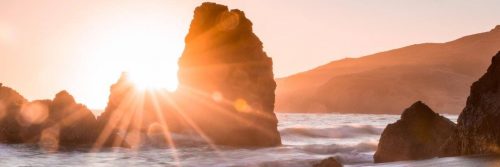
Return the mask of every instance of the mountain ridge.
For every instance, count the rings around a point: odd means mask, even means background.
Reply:
[[[490,59],[500,48],[500,25],[489,31],[465,36],[448,42],[440,43],[426,43],[416,44],[381,52],[357,58],[346,58],[330,62],[312,69],[282,78],[277,78],[277,111],[282,112],[336,112],[359,113],[385,113],[398,114],[405,107],[418,100],[432,101],[436,98],[440,99],[429,105],[441,113],[459,113],[465,102],[465,98],[471,83],[479,77],[487,67]],[[409,76],[407,84],[422,82],[410,76],[419,76],[431,82],[440,81],[429,85],[429,90],[421,90],[426,89],[425,85],[417,90],[411,90],[415,87],[404,88],[390,81]],[[395,102],[396,106],[379,98],[369,93],[384,93],[384,91],[375,91],[371,88],[384,88],[393,95],[402,90],[401,96],[408,99]],[[362,85],[354,81],[374,82],[374,85]],[[372,79],[372,80],[360,78],[361,75]],[[357,92],[357,95],[349,95],[349,92]],[[393,86],[394,90],[389,90],[387,86]],[[378,101],[370,101],[369,98],[378,99]],[[441,85],[452,86],[452,88],[446,88]],[[388,95],[381,98],[392,98]],[[369,103],[384,103],[375,105]],[[337,111],[341,109],[347,111]]]

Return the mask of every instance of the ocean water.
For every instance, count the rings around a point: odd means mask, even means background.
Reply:
[[[278,147],[253,149],[246,149],[206,145],[202,139],[180,135],[174,135],[175,142],[179,145],[176,149],[166,146],[160,146],[145,145],[138,149],[115,148],[105,149],[98,152],[88,152],[88,150],[73,150],[54,152],[49,153],[35,145],[18,144],[14,145],[0,145],[0,166],[135,166],[288,166],[309,166],[326,157],[334,156],[345,165],[365,166],[373,163],[373,155],[376,149],[380,135],[387,124],[392,123],[399,119],[399,115],[346,114],[310,114],[278,113],[279,127],[283,145]],[[453,121],[457,120],[457,115],[444,115]]]

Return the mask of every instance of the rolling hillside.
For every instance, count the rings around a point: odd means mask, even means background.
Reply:
[[[276,102],[276,112],[330,112],[355,113],[400,114],[404,108],[419,100],[426,102],[434,111],[442,113],[460,113],[465,105],[470,85],[484,73],[489,64],[491,59],[500,49],[500,25],[490,31],[463,37],[456,40],[444,43],[430,43],[418,44],[358,58],[349,58],[331,62],[327,64],[308,71],[296,74],[288,77],[277,79]]]

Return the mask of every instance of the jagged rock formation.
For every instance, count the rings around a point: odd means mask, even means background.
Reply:
[[[456,126],[453,122],[442,116],[434,112],[426,105],[419,100],[403,112],[401,119],[394,123],[388,125],[384,130],[381,136],[377,150],[374,156],[374,160],[376,163],[396,161],[425,159],[439,156],[441,147],[445,144],[446,140],[455,133]]]
[[[318,163],[313,165],[313,167],[342,167],[343,165],[337,161],[334,157],[330,157],[328,158],[323,160]]]
[[[49,110],[49,120],[48,124],[50,128],[54,128],[59,130],[59,145],[66,146],[78,145],[87,144],[93,144],[98,133],[97,128],[97,121],[92,112],[85,106],[76,102],[72,95],[71,95],[66,91],[58,92],[50,105]]]
[[[97,122],[100,135],[96,144],[98,146],[118,146],[133,147],[138,146],[146,141],[136,140],[132,143],[128,143],[123,139],[117,135],[120,132],[124,132],[124,137],[141,138],[141,134],[145,134],[153,128],[161,129],[166,128],[170,131],[179,131],[182,124],[177,121],[180,117],[172,108],[169,98],[173,98],[171,94],[165,90],[140,90],[130,81],[127,73],[122,73],[117,82],[111,86],[109,98],[107,106],[104,112],[98,117]],[[162,133],[162,130],[157,130]]]
[[[132,83],[129,81],[127,73],[122,73],[118,80],[115,84],[111,85],[109,98],[108,103],[106,107],[104,112],[98,117],[99,127],[102,131],[107,126],[114,130],[119,123],[120,119],[131,119],[134,115],[136,110],[143,110],[138,108],[138,106],[133,106],[134,104],[137,105],[138,101],[140,101],[139,97],[137,97],[136,91]],[[121,118],[126,115],[129,118]],[[122,128],[130,128],[126,126]]]
[[[29,102],[13,89],[6,87],[0,86],[0,111],[1,115],[0,128],[0,142],[5,143],[39,143],[41,146],[56,149],[60,146],[74,146],[91,145],[95,140],[97,134],[96,127],[96,120],[91,111],[81,104],[77,104],[73,97],[66,91],[59,92],[53,100],[37,100]]]
[[[14,90],[8,87],[3,86],[0,82],[0,142],[5,143],[19,143],[23,140],[19,134],[21,127],[17,121],[17,118],[19,111],[24,103],[28,102],[24,97]]]
[[[219,144],[242,146],[273,146],[281,143],[277,127],[277,120],[273,111],[276,85],[273,77],[272,60],[263,50],[262,42],[252,31],[252,23],[247,19],[242,11],[236,9],[230,10],[225,6],[213,3],[204,3],[195,9],[194,16],[188,33],[185,39],[185,49],[179,61],[179,69],[178,76],[180,84],[179,94],[180,98],[179,103],[190,117],[214,143]]]
[[[429,106],[439,112],[458,114],[463,109],[469,90],[469,86],[482,75],[489,65],[491,56],[495,54],[500,47],[500,25],[490,31],[468,36],[452,41],[444,43],[427,43],[414,45],[357,58],[348,58],[332,62],[318,67],[314,69],[276,80],[278,85],[276,92],[276,112],[333,112],[356,113],[380,113],[401,114],[401,109],[418,100],[426,101]]]
[[[479,154],[500,153],[500,82],[500,51],[492,59],[491,64],[486,73],[477,81],[473,84],[470,91],[470,95],[467,100],[466,106],[458,119],[457,141],[458,141],[456,153],[463,155],[472,154]],[[453,147],[453,143],[449,145]]]

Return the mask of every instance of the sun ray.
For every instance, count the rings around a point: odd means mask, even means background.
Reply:
[[[170,147],[172,150],[173,155],[176,166],[180,166],[180,161],[178,156],[176,147],[171,135],[169,127],[166,120],[164,118],[163,111],[161,107],[158,102],[157,98],[158,98],[156,94],[158,92],[152,92],[151,95],[152,96],[151,98],[154,108],[156,115],[159,119],[162,126],[163,124],[164,128],[162,128],[162,132],[164,136],[167,141],[167,143]]]
[[[197,124],[188,117],[184,112],[171,97],[167,96],[166,96],[167,102],[174,108],[174,112],[175,110],[189,126],[208,144],[210,148],[214,150],[219,156],[223,157],[218,148],[207,135],[203,132],[201,128],[199,128]]]
[[[115,128],[124,115],[123,115],[119,112],[126,109],[136,100],[137,97],[135,93],[128,93],[124,95],[124,99],[111,114],[108,121],[97,138],[96,142],[92,148],[93,151],[99,151],[104,145],[113,132]]]
[[[270,136],[274,136],[274,132],[264,127],[260,124],[255,123],[239,117],[238,114],[232,111],[226,109],[218,105],[211,103],[206,100],[207,99],[212,99],[211,95],[202,91],[197,90],[186,86],[182,86],[182,89],[189,91],[189,93],[188,94],[194,98],[198,98],[201,97],[205,98],[205,100],[198,100],[201,102],[210,107],[216,109],[213,111],[219,112],[237,120],[247,124],[251,124],[253,127],[258,129],[263,132],[267,135]],[[252,110],[252,114],[256,114],[257,116],[261,116],[267,119],[272,119],[270,115],[262,112],[260,111]],[[222,102],[227,104],[225,105],[233,105],[233,102],[226,99],[222,98]],[[198,95],[199,96],[194,96],[194,95]]]
[[[118,130],[121,130],[125,132],[125,140],[129,137],[133,138],[136,133],[134,133],[136,129],[135,130],[134,124],[137,119],[133,119],[136,114],[140,112],[142,105],[143,98],[143,94],[140,92],[135,91],[131,91],[133,95],[135,100],[131,101],[130,103],[130,107],[126,108],[124,113],[126,114],[125,116],[120,119],[118,124],[119,124]],[[113,146],[119,146],[123,144],[124,140],[121,140],[117,138],[113,141]],[[138,145],[131,145],[133,150],[138,148],[134,147]],[[135,141],[133,142],[137,142],[139,141]],[[127,143],[130,144],[132,143]],[[138,143],[133,143],[136,144]]]

